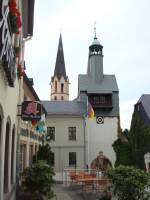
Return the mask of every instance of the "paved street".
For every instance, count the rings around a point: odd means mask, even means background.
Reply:
[[[98,199],[96,193],[86,193],[82,191],[82,187],[78,185],[77,187],[77,185],[71,186],[66,187],[61,184],[56,184],[54,187],[54,193],[55,193],[57,197],[53,198],[53,200],[94,200]]]

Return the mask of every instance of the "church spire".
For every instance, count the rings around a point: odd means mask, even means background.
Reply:
[[[58,100],[56,101],[65,100],[69,100],[69,80],[67,75],[66,74],[65,64],[63,48],[61,32],[60,35],[58,47],[56,61],[54,72],[54,74],[51,78],[51,91],[50,96],[51,100]]]
[[[59,80],[62,76],[66,79],[67,78],[66,75],[65,63],[64,56],[63,48],[62,39],[61,32],[60,35],[58,47],[56,61],[54,73],[54,77],[56,76]]]

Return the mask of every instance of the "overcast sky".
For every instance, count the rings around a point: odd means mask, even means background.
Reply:
[[[63,44],[66,68],[66,71],[70,81],[70,99],[77,97],[78,81],[78,74],[86,74],[88,55],[88,46],[92,43],[94,35],[94,21],[96,21],[97,32],[97,36],[100,42],[104,46],[103,50],[104,58],[104,74],[115,74],[119,89],[121,124],[122,128],[129,128],[134,105],[138,100],[142,94],[150,93],[150,38],[150,0],[67,0],[57,0],[53,1],[47,0],[35,0],[35,7],[34,34],[33,39],[26,43],[26,50],[25,54],[26,66],[26,72],[28,76],[34,78],[34,87],[41,100],[48,100],[50,97],[50,88],[49,84],[54,71],[60,31],[61,31],[62,35]]]

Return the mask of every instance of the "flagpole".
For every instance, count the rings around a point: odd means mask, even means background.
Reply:
[[[89,120],[88,113],[89,115],[88,110],[89,112],[88,106],[89,108],[88,95],[87,98],[87,119],[86,117],[87,124],[86,122],[87,126],[87,156],[88,168],[90,168],[90,158],[89,160],[90,152],[90,142],[89,139],[90,141],[90,137],[89,133],[90,135],[89,130]]]

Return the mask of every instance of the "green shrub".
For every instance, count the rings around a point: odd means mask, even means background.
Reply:
[[[150,175],[146,172],[136,168],[127,166],[120,166],[114,169],[110,169],[107,173],[107,175],[111,182],[113,187],[113,192],[115,196],[116,196],[118,200],[149,200],[150,198],[150,192],[147,191],[147,188],[150,187]]]
[[[39,194],[46,196],[49,199],[54,196],[54,194],[52,190],[52,187],[54,183],[53,177],[54,173],[52,168],[44,161],[39,161],[35,163],[30,167],[27,167],[22,174],[23,178],[23,182],[22,184],[23,188],[26,192],[30,192],[30,195],[31,193],[33,199],[36,199],[36,195]]]

